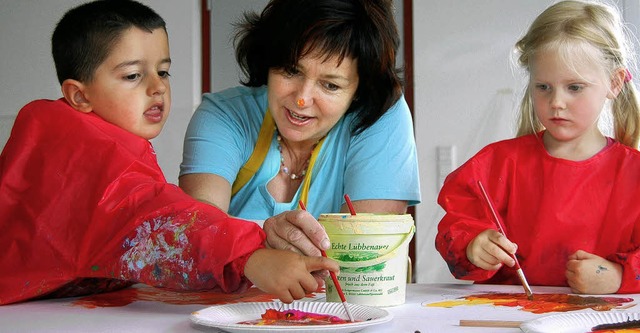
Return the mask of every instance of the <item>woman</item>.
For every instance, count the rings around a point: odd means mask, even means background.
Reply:
[[[405,213],[407,206],[420,202],[417,160],[410,112],[402,96],[401,83],[395,67],[395,58],[399,40],[390,0],[271,0],[261,14],[246,13],[238,28],[235,42],[237,59],[246,77],[242,86],[211,94],[205,94],[188,127],[179,184],[188,193],[200,200],[212,203],[230,214],[248,219],[264,220],[268,246],[289,249],[309,255],[317,255],[329,246],[327,235],[313,216],[328,212],[347,211],[343,196],[348,193],[357,212]],[[300,199],[309,209],[309,213],[296,210]]]

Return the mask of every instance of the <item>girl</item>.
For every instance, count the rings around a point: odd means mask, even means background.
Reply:
[[[485,283],[518,284],[519,280],[513,267],[515,262],[510,255],[516,254],[530,284],[536,285],[569,286],[573,292],[590,294],[633,293],[640,291],[640,217],[640,205],[635,201],[640,193],[640,154],[637,149],[640,127],[640,109],[629,69],[630,55],[621,20],[615,9],[601,4],[576,1],[562,1],[550,7],[538,16],[524,37],[516,44],[520,65],[529,72],[529,83],[522,101],[518,137],[489,145],[448,176],[437,200],[447,213],[439,224],[436,246],[456,278]],[[597,123],[606,104],[611,104],[615,139],[604,136]],[[483,183],[505,225],[505,234],[499,233],[477,181]]]

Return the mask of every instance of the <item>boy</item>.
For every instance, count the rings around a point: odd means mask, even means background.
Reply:
[[[291,252],[263,248],[264,234],[257,224],[232,218],[216,208],[193,199],[175,186],[166,182],[149,141],[159,134],[168,116],[171,103],[169,77],[170,59],[167,33],[164,20],[149,8],[134,1],[101,0],[80,5],[66,13],[58,24],[52,36],[52,50],[63,98],[55,101],[39,100],[29,103],[18,114],[10,137],[0,157],[0,255],[0,305],[41,297],[66,297],[119,289],[137,282],[180,290],[216,289],[228,292],[245,290],[251,283],[288,303],[319,286],[310,272],[325,269],[337,271],[339,266],[330,259],[305,257]]]

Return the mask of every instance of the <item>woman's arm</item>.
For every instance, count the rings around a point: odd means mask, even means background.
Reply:
[[[356,213],[380,213],[401,214],[405,214],[407,210],[407,201],[391,200],[360,200],[358,201],[353,201],[352,204],[354,209]],[[344,213],[350,212],[347,204],[343,204],[340,211]]]
[[[214,205],[224,212],[228,212],[231,195],[231,186],[225,178],[214,174],[195,173],[193,174],[187,174],[179,177],[179,186],[188,194],[199,201]]]

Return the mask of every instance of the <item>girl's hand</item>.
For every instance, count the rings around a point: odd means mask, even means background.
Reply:
[[[516,253],[517,245],[508,240],[505,236],[496,230],[492,229],[487,229],[476,236],[468,245],[466,249],[466,254],[469,261],[476,266],[486,270],[498,270],[504,264],[510,267],[515,266],[515,261],[510,254]]]
[[[609,261],[599,256],[580,250],[579,250],[568,257],[566,276],[568,284],[571,288],[572,292],[583,294],[612,294],[617,292],[621,285],[622,277],[622,265]]]
[[[269,248],[288,250],[309,256],[321,256],[321,249],[325,250],[329,248],[330,244],[328,236],[322,226],[311,214],[306,211],[300,210],[291,210],[266,219],[263,228],[267,236],[265,245]]]
[[[307,257],[290,251],[270,249],[258,249],[249,258],[244,268],[245,275],[254,285],[263,291],[275,295],[284,303],[290,303],[294,300],[303,298],[308,293],[316,291],[320,285],[311,272],[316,271],[327,270],[339,273],[339,266],[334,260],[323,257]]]

